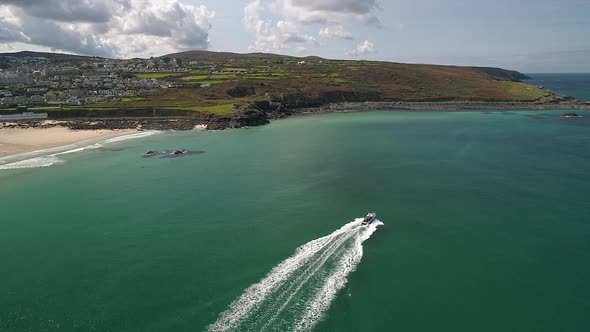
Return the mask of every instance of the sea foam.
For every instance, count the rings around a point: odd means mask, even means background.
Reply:
[[[160,131],[147,131],[144,132],[129,134],[107,139],[93,143],[89,140],[78,143],[29,152],[15,156],[0,158],[0,170],[5,170],[24,169],[48,167],[65,163],[65,161],[57,157],[63,155],[81,152],[87,150],[97,149],[102,147],[107,144],[111,144],[128,140],[142,138],[161,133]]]
[[[26,169],[33,168],[49,167],[58,164],[63,163],[64,161],[54,156],[49,156],[45,157],[39,157],[33,158],[11,163],[4,164],[0,164],[0,170]]]
[[[103,141],[102,144],[106,144],[124,141],[132,139],[142,138],[152,136],[161,133],[161,131],[157,131],[153,130],[155,131],[148,131],[137,133],[125,135],[120,136],[108,139]]]

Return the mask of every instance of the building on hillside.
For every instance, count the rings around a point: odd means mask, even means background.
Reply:
[[[0,99],[0,105],[5,106],[11,106],[15,104],[15,101],[13,97],[5,97]]]
[[[25,105],[29,103],[29,98],[24,96],[18,96],[14,98],[14,103],[17,104],[21,105]]]
[[[44,87],[29,87],[31,88],[27,88],[27,92],[32,93],[45,93],[48,89]]]
[[[36,104],[40,103],[44,103],[45,101],[45,100],[42,96],[38,95],[34,95],[30,97],[30,102]]]

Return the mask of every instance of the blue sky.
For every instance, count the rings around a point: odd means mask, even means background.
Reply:
[[[0,0],[0,51],[13,51],[25,49],[50,50],[121,57],[160,55],[178,50],[197,49],[240,52],[262,51],[296,55],[316,55],[332,58],[380,60],[418,63],[495,66],[530,72],[590,72],[590,0],[507,0],[485,1],[450,0],[446,1],[424,0],[216,0]],[[64,34],[68,38],[56,38]]]

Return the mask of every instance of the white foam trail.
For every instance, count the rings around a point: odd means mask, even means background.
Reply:
[[[287,298],[281,300],[282,304],[270,319],[268,319],[265,325],[260,330],[264,330],[275,321],[284,310],[288,306],[290,302],[306,284],[322,267],[335,251],[339,249],[341,245],[356,234],[355,230],[351,232],[334,243],[325,253],[321,255],[320,259],[312,265],[310,269],[305,270],[290,286],[286,291],[281,294],[281,298],[287,294]],[[297,286],[293,289],[296,284]]]
[[[280,283],[307,262],[307,260],[325,246],[332,238],[349,230],[354,224],[358,225],[358,223],[353,222],[346,225],[329,235],[310,242],[298,248],[293,256],[278,265],[262,280],[246,289],[242,295],[235,301],[231,304],[229,309],[222,313],[216,323],[209,327],[209,331],[226,331],[235,326],[254,308],[262,302],[266,296],[278,287]]]
[[[221,313],[217,321],[208,327],[209,332],[252,330],[263,331],[272,324],[284,325],[288,323],[290,327],[280,326],[273,330],[309,330],[320,320],[339,290],[347,283],[346,276],[355,269],[362,257],[362,243],[372,235],[381,222],[377,221],[368,226],[360,226],[361,218],[345,225],[329,235],[307,243],[297,249],[295,254],[275,267],[264,279],[246,289],[242,295],[231,304],[227,310]],[[283,312],[297,315],[297,320],[289,323],[278,318]],[[330,264],[326,265],[327,261],[335,265],[332,270]],[[241,326],[245,324],[253,325],[248,327]]]
[[[362,243],[369,238],[376,230],[378,226],[383,225],[381,221],[374,221],[355,241],[354,248],[350,251],[342,258],[338,267],[327,279],[321,291],[317,293],[316,297],[307,306],[305,316],[298,322],[293,331],[309,331],[320,321],[332,302],[335,298],[338,291],[344,287],[348,281],[347,277],[350,273],[355,271],[363,256],[363,250]]]

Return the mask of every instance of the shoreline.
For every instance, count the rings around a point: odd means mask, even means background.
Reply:
[[[79,149],[103,141],[134,134],[139,132],[134,129],[130,129],[110,130],[106,129],[92,130],[72,130],[55,123],[52,127],[44,128],[27,127],[21,128],[5,128],[0,125],[0,165],[38,156],[40,155],[52,153],[56,154],[71,149]]]
[[[395,102],[352,102],[334,103],[317,107],[302,108],[293,113],[306,113],[304,114],[323,113],[358,112],[369,111],[401,111],[424,112],[448,112],[493,111],[498,112],[523,110],[521,111],[564,110],[578,110],[583,111],[590,110],[590,104],[579,102],[551,103],[533,103],[511,102],[459,101],[421,102],[406,102],[399,101]]]
[[[19,154],[76,143],[90,139],[99,140],[149,130],[167,130],[188,131],[197,129],[216,130],[266,125],[272,120],[277,120],[302,115],[380,111],[425,112],[497,112],[520,111],[590,111],[590,104],[577,101],[568,101],[555,103],[460,101],[408,102],[396,101],[394,102],[350,102],[334,103],[313,107],[304,107],[291,109],[281,112],[271,112],[260,109],[249,109],[237,112],[232,117],[228,117],[203,114],[199,117],[160,116],[152,117],[113,117],[63,118],[38,121],[29,121],[5,123],[0,123],[0,162],[5,159]],[[12,132],[15,137],[28,130],[39,133],[54,131],[60,136],[68,136],[66,140],[56,140],[55,134],[45,145],[30,137],[36,134],[24,134],[25,141],[32,140],[27,144],[10,137]]]
[[[408,103],[365,102],[363,103],[342,103],[313,108],[302,108],[285,113],[275,114],[257,110],[254,114],[257,123],[232,127],[228,118],[217,118],[215,123],[207,123],[195,119],[169,118],[164,117],[135,119],[131,118],[86,118],[34,121],[11,123],[0,123],[0,169],[31,168],[50,166],[61,161],[57,156],[84,150],[102,147],[102,144],[133,138],[145,137],[161,131],[219,130],[269,124],[269,120],[280,120],[292,117],[337,113],[388,112],[440,112],[444,113],[463,112],[485,112],[538,111],[590,111],[590,104],[576,105],[567,104],[553,105],[542,104],[534,109],[531,104],[465,103],[450,102]],[[252,118],[244,117],[247,124]],[[260,119],[261,113],[265,118]]]

